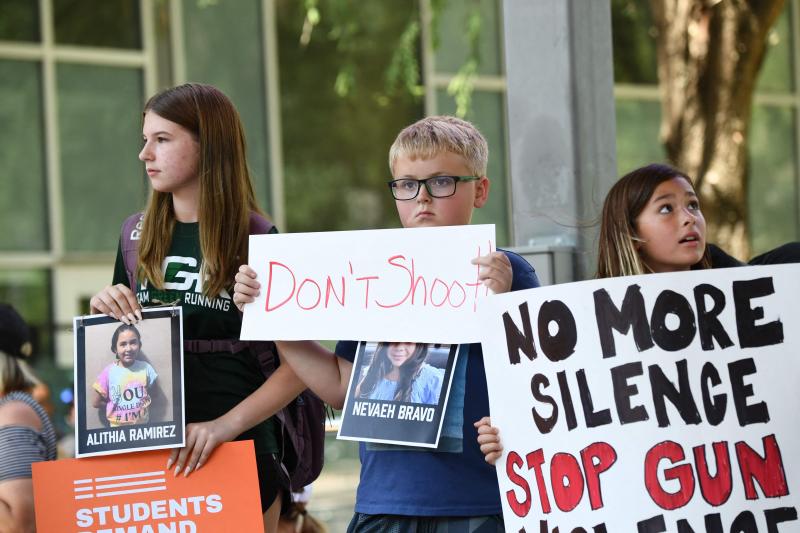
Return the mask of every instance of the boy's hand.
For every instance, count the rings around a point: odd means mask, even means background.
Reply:
[[[135,295],[130,288],[123,284],[118,284],[108,286],[93,296],[90,300],[90,309],[92,313],[100,312],[107,315],[126,324],[134,324],[143,319],[139,304]]]
[[[511,288],[513,274],[511,264],[504,252],[496,251],[489,254],[475,258],[470,263],[480,266],[478,279],[495,294],[508,292]]]
[[[186,444],[184,448],[173,448],[167,463],[166,470],[170,469],[174,464],[175,468],[173,475],[177,476],[182,473],[186,477],[192,472],[202,467],[207,461],[214,449],[222,443],[233,440],[237,435],[234,429],[229,427],[221,417],[211,421],[200,423],[191,423],[186,426]]]
[[[238,309],[242,311],[245,304],[253,302],[260,292],[260,284],[256,279],[257,275],[255,271],[247,265],[241,265],[238,272],[235,276],[235,280],[233,300]]]
[[[491,425],[491,421],[490,417],[484,417],[473,424],[477,428],[478,434],[478,442],[482,453],[484,453],[486,462],[492,465],[499,459],[502,454],[503,448],[500,442],[499,434],[499,430]]]

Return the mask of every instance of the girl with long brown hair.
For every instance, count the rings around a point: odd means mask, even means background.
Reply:
[[[438,404],[444,371],[425,363],[428,350],[427,344],[415,343],[382,342],[378,344],[366,373],[356,387],[356,397],[377,400],[392,400],[415,403]]]
[[[236,108],[222,92],[212,86],[192,83],[164,90],[148,100],[143,111],[143,146],[138,158],[143,161],[152,188],[148,204],[140,223],[126,239],[139,241],[134,287],[129,280],[121,246],[118,252],[113,282],[90,300],[92,309],[131,324],[141,319],[140,305],[175,303],[183,307],[184,376],[186,403],[186,447],[173,451],[167,466],[185,475],[202,466],[219,443],[236,439],[254,439],[262,503],[267,531],[275,531],[283,497],[288,497],[288,484],[280,464],[281,441],[277,422],[269,418],[305,388],[288,365],[282,365],[265,381],[256,355],[245,344],[237,342],[242,318],[231,298],[236,269],[247,257],[248,236],[254,218],[262,225],[268,225],[256,201],[246,161],[246,140]]]

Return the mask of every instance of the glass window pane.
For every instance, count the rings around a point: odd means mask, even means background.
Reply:
[[[479,64],[478,73],[484,75],[502,75],[501,21],[497,0],[479,0],[468,2],[440,2],[442,11],[436,14],[435,43],[435,63],[437,72],[448,73],[456,73],[469,56],[469,34],[471,20],[479,22]]]
[[[655,31],[649,2],[638,0],[612,0],[612,31],[614,70],[614,75],[616,83],[645,84],[654,84],[658,82]]]
[[[248,162],[260,204],[264,208],[269,208],[269,151],[266,109],[266,94],[264,66],[261,4],[260,0],[238,0],[234,2],[199,2],[195,0],[183,0],[183,6],[187,80],[215,85],[230,98],[238,110],[244,125],[248,150]]]
[[[398,132],[403,128],[423,116],[423,102],[401,90],[387,94],[384,78],[386,69],[399,37],[410,21],[418,17],[416,0],[394,0],[392,9],[386,9],[384,2],[364,2],[348,12],[358,33],[353,38],[360,44],[345,53],[353,83],[346,95],[340,96],[333,90],[345,64],[338,42],[328,39],[336,21],[324,13],[307,46],[299,43],[305,13],[301,2],[281,2],[276,4],[281,72],[280,80],[287,222],[289,231],[315,231],[395,227],[399,225],[394,202],[386,185],[390,177],[388,151]]]
[[[660,120],[660,105],[659,101],[623,100],[617,99],[616,107],[617,167],[619,176],[649,163],[666,161],[666,155],[659,138]]]
[[[38,42],[40,39],[39,9],[38,11],[39,2],[30,0],[0,0],[0,40],[17,41]]]
[[[95,0],[52,0],[56,43],[59,44],[130,49],[141,49],[141,30],[139,4],[139,0],[104,0],[99,2]]]
[[[472,109],[467,119],[474,123],[484,136],[489,146],[489,158],[487,174],[491,181],[490,195],[487,203],[481,208],[474,211],[472,222],[477,224],[491,223],[496,225],[497,246],[505,246],[510,244],[508,224],[509,216],[505,109],[502,93],[479,91],[474,91],[472,99]],[[455,104],[446,92],[441,89],[438,93],[438,113],[451,115],[455,113]]]
[[[767,48],[765,57],[757,83],[757,91],[791,91],[793,87],[792,64],[792,56],[794,48],[790,25],[792,2],[787,2],[783,12],[767,36]]]
[[[795,166],[795,113],[789,108],[761,106],[754,106],[751,125],[749,144],[750,156],[748,194],[749,224],[751,235],[752,254],[756,255],[786,242],[798,240],[797,197],[797,170]]]
[[[67,251],[86,252],[92,251],[109,252],[116,250],[122,219],[144,206],[147,188],[142,165],[137,157],[141,144],[141,118],[143,83],[142,70],[100,66],[61,64],[57,66],[58,103],[59,117],[65,245]]]
[[[47,198],[44,153],[44,141],[41,78],[41,65],[37,62],[0,60],[0,152],[0,227],[14,231],[0,231],[0,251],[39,251],[48,249]]]

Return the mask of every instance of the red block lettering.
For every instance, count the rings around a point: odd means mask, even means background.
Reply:
[[[737,442],[735,447],[744,485],[746,498],[750,500],[759,498],[753,482],[754,477],[767,498],[781,497],[789,494],[779,446],[774,435],[769,435],[762,439],[765,454],[763,458],[744,442]]]
[[[691,465],[685,464],[671,467],[664,471],[664,475],[667,480],[677,479],[679,483],[679,490],[673,494],[664,490],[658,479],[658,466],[662,459],[667,459],[673,463],[684,460],[684,452],[680,445],[672,441],[665,441],[654,446],[647,453],[645,459],[645,485],[652,500],[663,509],[672,510],[685,506],[692,498],[694,491],[694,477]]]
[[[582,462],[586,477],[586,483],[592,509],[596,510],[603,507],[602,493],[599,478],[600,474],[610,468],[616,461],[617,455],[613,447],[607,443],[603,442],[596,442],[588,446],[581,451]]]
[[[518,453],[512,451],[507,454],[506,469],[506,473],[510,481],[522,489],[525,494],[525,499],[521,503],[517,498],[516,493],[513,489],[506,492],[506,498],[512,510],[518,517],[526,517],[531,508],[531,498],[530,487],[525,478],[518,474],[516,469],[523,466],[523,461]]]
[[[732,491],[731,468],[727,441],[712,443],[716,465],[716,475],[712,477],[709,472],[705,451],[705,445],[697,446],[693,448],[698,480],[702,496],[710,505],[719,506],[727,501]]]
[[[567,512],[573,510],[579,503],[583,495],[584,485],[584,481],[581,469],[576,458],[568,453],[556,453],[553,457],[550,464],[551,484],[556,505],[562,511]]]

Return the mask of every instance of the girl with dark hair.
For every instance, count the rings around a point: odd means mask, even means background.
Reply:
[[[270,227],[257,204],[247,165],[244,130],[234,105],[220,90],[208,85],[190,83],[162,91],[146,102],[143,114],[143,146],[138,157],[144,164],[152,189],[146,210],[127,240],[138,242],[138,258],[133,287],[127,275],[122,247],[118,251],[113,283],[91,298],[91,308],[129,324],[141,320],[140,305],[175,302],[182,306],[184,341],[184,383],[186,403],[186,447],[174,450],[166,466],[186,475],[203,465],[219,443],[236,439],[254,439],[266,531],[276,531],[282,499],[288,497],[288,482],[278,458],[282,452],[278,424],[272,416],[305,388],[288,365],[281,365],[266,381],[257,356],[246,343],[238,342],[242,317],[231,299],[236,269],[247,257],[248,238],[253,219],[263,227]]]
[[[111,427],[126,425],[149,423],[149,410],[151,402],[150,389],[155,383],[158,375],[152,366],[139,358],[142,346],[140,333],[135,326],[128,324],[121,324],[113,333],[111,341],[111,351],[117,359],[103,369],[92,386],[93,394],[92,405],[97,408],[104,407],[107,421]]]
[[[686,174],[666,164],[651,164],[630,172],[618,180],[609,191],[603,204],[599,242],[597,277],[601,278],[711,268],[710,254],[706,242],[706,225],[692,181]],[[478,433],[478,442],[487,462],[493,465],[503,452],[498,429],[491,425],[491,417],[485,417],[475,423]]]
[[[711,267],[709,251],[706,245],[706,225],[691,178],[673,167],[662,164],[651,164],[626,174],[609,190],[603,206],[599,242],[597,277],[602,278],[660,272],[670,272]]]
[[[444,371],[425,363],[428,349],[427,344],[415,343],[379,343],[375,351],[367,372],[358,384],[355,393],[358,398],[377,400],[393,400],[405,402],[429,404],[438,404],[443,379]]]

